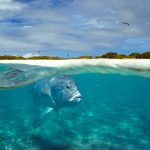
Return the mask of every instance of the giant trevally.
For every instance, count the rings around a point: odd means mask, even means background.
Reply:
[[[41,113],[45,114],[53,110],[57,113],[59,112],[59,108],[67,107],[71,107],[77,105],[81,100],[81,95],[75,82],[70,76],[66,75],[56,75],[58,76],[44,78],[36,82],[33,87],[33,101],[43,112]]]

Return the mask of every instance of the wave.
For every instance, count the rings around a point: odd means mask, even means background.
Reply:
[[[33,82],[44,77],[51,76],[57,74],[68,74],[89,73],[110,73],[114,74],[131,75],[141,76],[146,77],[150,77],[150,60],[140,59],[84,59],[80,60],[71,59],[67,60],[1,60],[0,63],[0,87],[1,89],[6,88],[11,88],[25,85]]]

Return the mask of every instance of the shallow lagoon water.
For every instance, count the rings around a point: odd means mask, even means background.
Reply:
[[[150,85],[150,78],[143,77],[132,75],[123,75],[108,73],[104,74],[98,73],[89,73],[85,72],[83,73],[72,74],[72,78],[74,79],[78,86],[82,95],[82,103],[74,107],[61,109],[58,117],[54,112],[53,112],[41,117],[33,108],[32,98],[31,94],[33,83],[12,89],[5,89],[0,91],[0,150],[80,150],[78,149],[85,150],[150,150],[150,144],[150,97],[149,93]]]

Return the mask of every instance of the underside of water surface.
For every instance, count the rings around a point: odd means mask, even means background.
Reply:
[[[13,85],[14,88],[0,89],[0,150],[150,150],[150,96],[149,92],[150,86],[150,78],[139,76],[135,74],[128,74],[124,75],[118,74],[119,70],[113,74],[111,71],[104,74],[101,72],[90,73],[87,71],[70,74],[75,81],[82,95],[82,102],[74,107],[60,109],[59,116],[53,111],[41,117],[34,108],[32,98],[32,88],[35,81],[24,84],[22,86],[14,87],[14,85],[18,83],[15,78],[17,73],[9,70],[4,73],[5,67],[1,67],[1,76],[2,78],[1,87],[2,83],[6,85]],[[20,82],[28,79],[33,76],[28,71],[28,76],[24,76],[24,72],[19,76]],[[55,71],[53,75],[54,75],[59,73]],[[4,75],[7,79],[7,84],[5,79]],[[52,73],[55,70],[51,70]]]

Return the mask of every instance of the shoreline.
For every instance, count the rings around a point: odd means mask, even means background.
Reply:
[[[96,66],[103,67],[120,68],[126,68],[143,69],[150,69],[150,60],[148,59],[68,59],[66,60],[0,60],[0,64],[16,64],[31,65],[35,66],[50,67],[65,67],[82,66]]]

